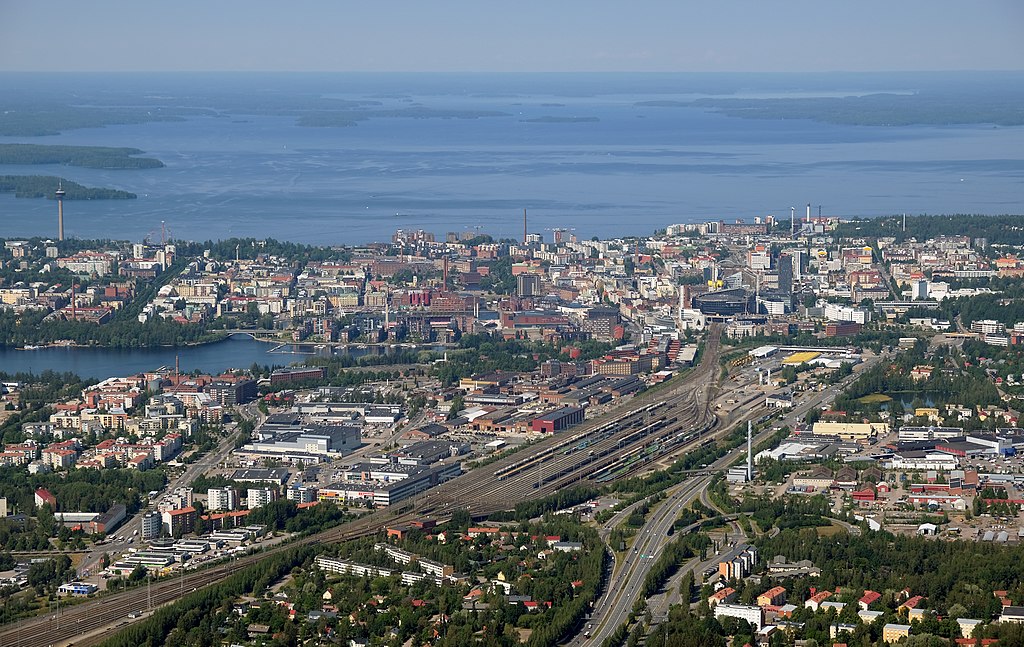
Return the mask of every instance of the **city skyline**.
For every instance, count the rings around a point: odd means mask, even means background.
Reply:
[[[573,0],[552,6],[533,1],[502,6],[456,1],[434,4],[400,2],[387,5],[313,2],[295,6],[258,2],[140,4],[114,0],[85,4],[60,0],[43,4],[0,0],[0,71],[158,71],[575,72],[642,72],[915,71],[919,70],[1024,69],[1024,45],[1018,35],[1024,23],[1024,5],[1010,0],[977,4],[948,1],[825,3],[803,0],[785,3],[731,1],[702,4],[649,2],[638,5]]]

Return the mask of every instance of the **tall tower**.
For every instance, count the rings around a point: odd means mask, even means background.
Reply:
[[[527,211],[524,207],[523,214],[523,244],[526,245],[527,241]]]
[[[748,420],[747,441],[747,481],[752,481],[753,474],[752,443],[752,422]]]
[[[64,241],[63,209],[63,199],[66,193],[62,187],[62,182],[59,180],[59,186],[55,193],[58,204],[58,241]]]

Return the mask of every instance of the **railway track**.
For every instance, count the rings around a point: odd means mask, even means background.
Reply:
[[[99,645],[110,633],[131,622],[133,618],[197,590],[220,581],[236,571],[269,555],[296,546],[343,541],[374,534],[386,525],[403,523],[427,515],[443,517],[464,508],[476,517],[506,509],[520,501],[543,497],[574,483],[591,480],[610,469],[625,475],[668,451],[678,451],[708,440],[706,434],[715,431],[717,419],[709,408],[710,393],[700,391],[712,384],[719,368],[721,326],[712,328],[700,363],[677,384],[664,391],[641,395],[611,415],[584,424],[575,431],[546,439],[529,448],[530,457],[520,458],[514,455],[472,471],[394,508],[380,510],[320,533],[178,577],[157,580],[145,588],[107,595],[92,601],[0,628],[0,646],[45,647],[56,645]],[[627,461],[636,452],[650,452],[641,460]]]

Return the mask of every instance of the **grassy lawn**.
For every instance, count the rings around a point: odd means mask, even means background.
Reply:
[[[866,405],[890,402],[892,398],[883,394],[878,393],[874,393],[862,397],[857,400],[859,402]]]

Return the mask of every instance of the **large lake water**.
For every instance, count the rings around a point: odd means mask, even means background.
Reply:
[[[302,352],[271,352],[279,345],[257,341],[246,335],[233,335],[224,341],[211,344],[174,348],[137,349],[73,348],[50,347],[33,350],[19,350],[8,347],[0,347],[0,372],[12,374],[20,372],[40,373],[46,370],[70,371],[86,378],[102,379],[117,375],[129,375],[165,367],[174,367],[176,360],[182,373],[197,370],[210,374],[218,374],[230,368],[249,368],[254,362],[264,366],[284,366],[304,360],[313,354],[329,352],[309,345],[283,347],[283,351],[298,350]],[[371,353],[384,352],[383,348],[352,348],[342,351],[357,357]]]
[[[988,126],[848,126],[793,119],[740,119],[693,107],[637,106],[644,101],[686,101],[715,94],[706,88],[690,89],[685,78],[654,75],[464,77],[449,75],[123,76],[108,78],[40,80],[33,86],[74,100],[76,88],[109,88],[114,101],[211,109],[216,116],[190,116],[186,120],[72,130],[50,137],[0,137],[0,141],[137,147],[167,163],[163,169],[109,171],[57,166],[0,166],[1,174],[59,174],[86,185],[119,188],[139,194],[138,200],[66,203],[66,230],[71,236],[138,239],[159,233],[162,220],[173,237],[197,240],[242,236],[269,237],[321,244],[357,243],[386,239],[398,228],[424,228],[439,234],[478,230],[498,236],[521,237],[523,207],[529,210],[530,230],[550,236],[547,227],[573,228],[580,237],[648,234],[671,223],[774,214],[788,219],[791,206],[822,205],[824,215],[877,215],[899,213],[1024,213],[1024,128]],[[506,116],[473,118],[373,118],[349,127],[301,127],[294,116],[274,115],[274,103],[297,95],[353,101],[376,101],[376,109],[490,110]],[[0,237],[54,234],[57,206],[50,200],[17,198],[0,194]],[[841,96],[874,90],[868,77],[838,77],[834,88],[817,79],[815,89],[800,89],[799,79],[769,92],[733,79],[728,91],[738,97]]]

